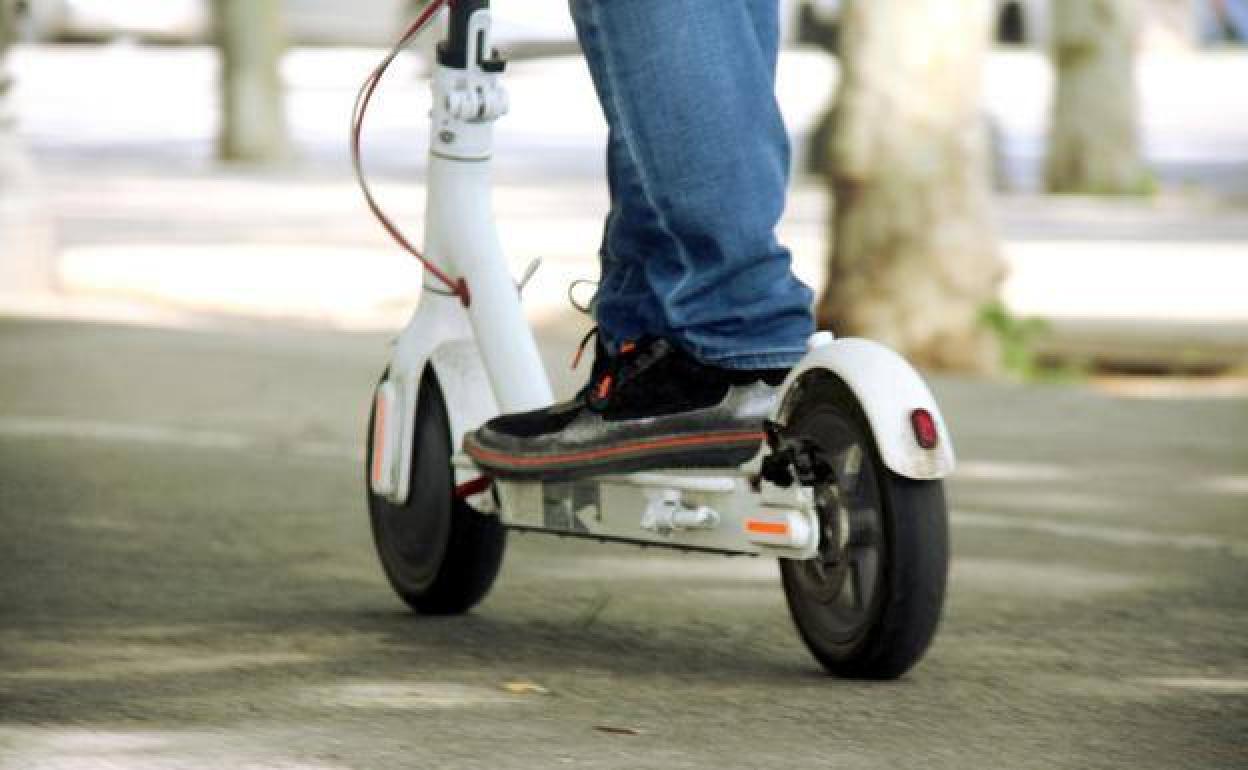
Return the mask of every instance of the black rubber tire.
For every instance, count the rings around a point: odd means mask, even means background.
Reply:
[[[845,678],[887,680],[901,677],[922,658],[934,637],[943,609],[949,559],[948,517],[943,487],[940,481],[917,481],[895,475],[883,464],[872,433],[856,398],[845,384],[829,372],[819,372],[807,383],[787,424],[799,433],[801,424],[816,421],[820,412],[830,410],[854,427],[869,450],[865,454],[872,467],[880,508],[881,531],[876,586],[859,631],[844,640],[831,638],[817,599],[810,596],[800,577],[801,562],[781,560],[782,581],[793,621],[808,649],[829,674]]]
[[[454,496],[454,475],[451,465],[450,430],[442,391],[433,369],[427,366],[421,380],[414,433],[409,496],[405,505],[396,505],[372,493],[367,474],[372,462],[374,418],[370,412],[365,470],[368,505],[376,549],[386,576],[395,592],[415,612],[427,615],[452,615],[467,612],[487,595],[499,571],[505,550],[506,530],[496,516],[482,514]]]

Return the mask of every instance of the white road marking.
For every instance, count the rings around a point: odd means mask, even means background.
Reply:
[[[244,435],[215,431],[177,428],[164,426],[46,417],[2,417],[0,421],[0,436],[12,438],[58,438],[181,446],[194,448],[238,450],[252,446],[255,442]]]
[[[319,706],[329,704],[354,708],[427,710],[470,706],[514,705],[524,702],[524,698],[488,687],[446,682],[348,682],[338,685],[307,688],[301,692],[300,699]]]
[[[363,458],[362,450],[351,445],[317,441],[283,443],[280,439],[268,439],[239,433],[148,424],[114,422],[53,417],[5,416],[0,418],[0,438],[63,439],[129,443],[197,449],[236,451],[249,450],[279,450],[283,453],[305,457],[358,460]]]
[[[0,681],[97,681],[166,674],[188,674],[235,670],[244,668],[306,664],[318,661],[318,656],[300,652],[271,652],[206,654],[202,652],[182,654],[173,649],[156,645],[132,645],[102,659],[65,662],[60,660],[53,665],[27,667],[15,666],[0,674]]]
[[[1201,677],[1170,677],[1166,678],[1146,678],[1140,681],[1150,684],[1158,685],[1168,688],[1190,690],[1212,694],[1239,695],[1248,695],[1248,679]]]
[[[1052,464],[1025,462],[1005,462],[986,460],[965,460],[959,462],[955,472],[955,478],[979,481],[1021,481],[1032,482],[1065,480],[1077,475],[1072,468]]]
[[[1003,515],[979,512],[959,511],[951,515],[953,524],[966,527],[1029,532],[1120,546],[1137,547],[1160,547],[1191,551],[1219,551],[1240,557],[1248,556],[1248,543],[1204,534],[1168,534],[1124,527],[1083,524],[1053,519]]]
[[[363,461],[364,456],[363,449],[347,445],[328,442],[308,442],[300,441],[292,445],[292,451],[300,456],[334,459],[356,460]]]
[[[1153,583],[1154,579],[1147,576],[1084,568],[1070,563],[1038,563],[1005,558],[995,559],[962,557],[953,559],[950,576],[956,592],[969,591],[1007,596],[1056,597],[1078,599],[1102,593],[1111,593],[1135,590]]]
[[[1248,495],[1248,476],[1221,476],[1208,479],[1201,485],[1204,489],[1218,494],[1237,495]]]

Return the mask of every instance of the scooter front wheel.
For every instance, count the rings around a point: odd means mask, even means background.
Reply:
[[[800,399],[787,420],[787,434],[806,438],[832,473],[829,481],[814,488],[822,528],[820,552],[813,560],[781,560],[782,580],[791,615],[808,649],[830,674],[851,678],[892,679],[901,676],[923,656],[932,640],[942,612],[949,555],[947,509],[940,481],[916,481],[899,476],[884,466],[870,428],[855,396],[844,383],[830,373],[815,373],[816,380],[804,384]]]
[[[434,615],[460,614],[472,608],[487,595],[499,571],[505,548],[506,531],[496,516],[484,515],[454,496],[454,473],[450,463],[452,452],[449,422],[441,389],[433,369],[427,367],[421,380],[413,434],[409,494],[406,503],[396,504],[368,489],[367,500],[377,553],[390,584],[400,598],[418,613]],[[372,466],[374,422],[370,417],[365,472]]]

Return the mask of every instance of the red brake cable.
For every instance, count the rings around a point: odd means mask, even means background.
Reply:
[[[402,50],[425,30],[439,11],[448,4],[449,0],[431,0],[426,7],[364,81],[357,93],[352,112],[350,143],[353,168],[357,183],[372,214],[391,237],[405,250],[417,259],[427,271],[445,285],[447,294],[458,297],[465,308],[471,304],[471,294],[464,278],[452,278],[417,249],[385,213],[373,195],[363,170],[361,155],[361,140],[364,118],[374,93],[383,75]]]

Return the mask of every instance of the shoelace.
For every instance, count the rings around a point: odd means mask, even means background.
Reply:
[[[620,358],[635,349],[635,343],[624,342],[618,355],[609,355],[602,372],[591,373],[590,381],[578,394],[578,400],[590,405],[604,405],[609,397],[618,372]],[[590,340],[600,337],[599,327],[595,325],[583,337],[577,347],[570,366],[573,370],[577,369]],[[595,365],[599,363],[596,358]]]
[[[604,410],[621,387],[634,380],[672,350],[665,340],[654,340],[649,342],[624,341],[616,355],[610,357],[603,373],[583,391],[585,401],[588,407],[596,411]]]
[[[581,340],[577,347],[570,366],[572,370],[577,369],[582,358],[585,350],[590,340],[599,336],[599,328],[595,324]]]
[[[569,302],[575,309],[588,316],[592,316],[598,293],[596,289],[585,303],[578,302],[575,293],[578,286],[587,285],[599,286],[599,282],[589,279],[576,279],[569,284],[567,291],[567,298]]]
[[[591,380],[577,396],[591,408],[600,411],[606,407],[612,395],[620,385],[633,379],[660,358],[670,349],[665,341],[657,340],[643,346],[633,339],[622,342],[616,354],[609,355],[603,372],[596,377],[591,375]],[[597,292],[584,304],[577,301],[574,292],[577,286],[599,283],[588,279],[579,279],[569,284],[568,299],[573,307],[587,315],[592,315],[597,296]],[[596,324],[581,338],[570,365],[573,370],[577,369],[590,341],[600,337],[600,329]]]

